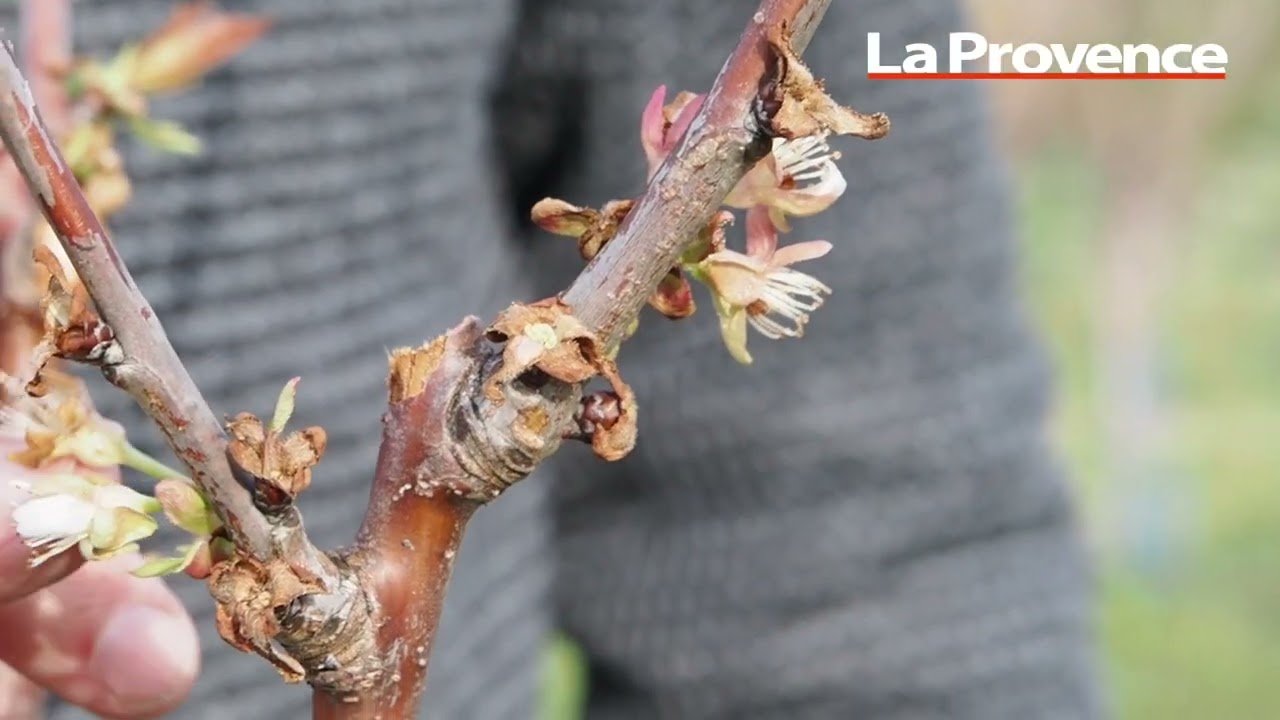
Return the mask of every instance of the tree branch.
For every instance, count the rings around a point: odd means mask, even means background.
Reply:
[[[319,577],[333,576],[333,565],[307,542],[295,517],[281,523],[272,523],[253,506],[248,492],[234,480],[225,453],[227,442],[221,426],[177,356],[153,310],[141,294],[107,234],[92,210],[37,110],[32,93],[7,46],[0,55],[0,135],[39,208],[51,226],[102,317],[114,334],[114,350],[102,352],[101,370],[108,380],[130,393],[162,431],[176,455],[190,468],[193,479],[216,505],[238,548],[264,561],[284,553]]]
[[[130,392],[156,422],[228,525],[241,555],[215,567],[210,587],[219,603],[219,629],[232,644],[268,657],[290,679],[306,678],[316,689],[313,711],[317,718],[406,718],[413,714],[423,691],[430,651],[457,548],[472,513],[531,472],[577,429],[590,428],[597,453],[609,460],[624,456],[634,442],[635,402],[612,360],[612,350],[659,282],[717,212],[728,193],[770,149],[786,71],[776,40],[784,35],[795,54],[804,49],[831,0],[763,0],[679,146],[659,169],[615,236],[561,297],[508,308],[486,329],[473,317],[421,348],[398,350],[391,358],[388,413],[365,521],[353,549],[326,557],[310,544],[292,505],[266,512],[258,494],[265,481],[239,459],[245,456],[265,468],[274,435],[259,438],[252,417],[237,432],[230,463],[227,437],[187,373],[51,140],[9,51],[0,58],[0,134],[112,334],[97,361],[108,379]],[[600,421],[603,406],[583,405],[585,383],[596,375],[609,381],[608,422]]]
[[[756,117],[757,99],[772,73],[768,34],[782,23],[790,30],[792,46],[797,54],[804,52],[831,0],[766,0],[755,14],[679,146],[667,158],[623,222],[617,234],[575,280],[563,297],[576,316],[608,345],[633,321],[662,277],[671,269],[701,228],[706,226],[731,190],[770,147]]]
[[[590,339],[570,331],[554,347],[578,341],[581,355],[603,372],[610,364],[596,357],[621,336],[660,281],[720,207],[727,194],[770,148],[771,137],[760,125],[760,104],[775,88],[776,58],[767,39],[772,29],[788,27],[796,53],[807,45],[830,0],[764,0],[742,36],[685,138],[655,175],[620,230],[563,296],[563,302],[511,307],[486,332],[473,317],[423,348],[398,351],[392,358],[390,403],[376,476],[358,546],[350,559],[370,597],[378,652],[386,661],[384,681],[341,698],[319,689],[314,700],[314,717],[329,720],[410,717],[424,687],[429,655],[455,553],[466,524],[474,511],[523,477],[555,451],[580,407],[584,383],[558,380],[551,363],[512,368],[510,347],[527,316],[550,326],[567,314],[578,320]]]

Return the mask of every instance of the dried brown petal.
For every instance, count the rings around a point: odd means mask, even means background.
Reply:
[[[774,134],[787,139],[817,135],[824,133],[851,135],[868,139],[877,139],[886,135],[890,128],[889,118],[883,113],[866,115],[839,104],[826,93],[822,85],[792,49],[790,31],[784,26],[779,26],[770,33],[769,42],[776,55],[777,91],[777,109],[769,119]]]
[[[533,206],[530,217],[538,226],[550,232],[578,239],[580,253],[584,260],[591,261],[616,234],[622,222],[634,204],[633,200],[612,200],[599,209],[580,207],[555,198],[545,198]]]
[[[304,667],[294,658],[280,649],[273,641],[280,632],[279,612],[300,596],[318,589],[305,583],[282,561],[274,561],[266,565],[241,555],[214,565],[209,576],[209,590],[215,601],[215,621],[220,636],[233,647],[243,652],[254,652],[271,662],[287,682],[300,682],[305,676]]]
[[[485,394],[493,401],[502,402],[503,386],[535,369],[564,383],[577,384],[598,376],[607,380],[619,397],[621,412],[616,423],[593,436],[593,449],[605,460],[616,460],[626,455],[635,444],[636,403],[633,392],[622,379],[612,358],[607,356],[594,335],[571,313],[571,309],[558,298],[550,298],[528,305],[514,304],[501,314],[488,331],[489,338],[505,342],[502,365],[486,383]]]
[[[309,427],[285,436],[267,429],[260,419],[250,413],[241,413],[226,424],[231,437],[227,450],[228,457],[237,476],[254,494],[254,502],[265,512],[277,512],[291,504],[311,483],[313,467],[320,461],[327,446],[327,435],[321,427]]]

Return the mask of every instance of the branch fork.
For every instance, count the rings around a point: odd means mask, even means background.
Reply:
[[[326,554],[309,542],[294,500],[309,485],[326,443],[320,427],[284,435],[284,409],[268,424],[245,412],[222,425],[192,382],[42,122],[10,50],[0,54],[0,135],[91,301],[76,304],[75,283],[66,272],[50,354],[96,363],[108,380],[129,392],[156,422],[202,492],[214,503],[236,552],[213,567],[209,580],[221,635],[235,647],[264,656],[290,681],[308,681],[314,688],[315,718],[403,718],[413,715],[423,690],[430,651],[450,572],[468,520],[572,438],[587,441],[605,461],[623,458],[636,443],[637,398],[620,376],[613,357],[638,314],[704,229],[714,222],[727,195],[771,148],[774,139],[840,132],[875,138],[889,130],[884,115],[864,116],[835,104],[798,59],[830,0],[764,0],[681,138],[656,169],[643,196],[597,213],[564,204],[538,205],[586,223],[578,234],[588,265],[564,293],[535,303],[511,305],[486,327],[474,316],[421,347],[397,350],[390,357],[383,435],[365,519],[352,547]],[[92,312],[91,344],[58,344]],[[609,389],[591,392],[587,385],[598,377]],[[291,410],[294,381],[286,392]]]

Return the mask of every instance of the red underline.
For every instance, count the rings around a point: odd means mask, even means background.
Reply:
[[[1227,78],[1227,72],[1201,73],[1106,73],[1054,72],[1032,73],[1000,72],[961,72],[959,73],[868,73],[867,78],[878,80],[1076,80],[1223,80]]]

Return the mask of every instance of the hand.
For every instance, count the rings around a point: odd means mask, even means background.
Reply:
[[[114,718],[141,718],[157,716],[174,709],[189,692],[199,667],[199,643],[193,623],[177,598],[157,579],[140,579],[127,574],[136,557],[84,563],[75,547],[33,568],[28,567],[29,550],[15,534],[10,516],[13,506],[26,496],[11,484],[31,471],[0,459],[0,718],[39,718],[44,689],[102,716]],[[0,457],[7,457],[14,448],[0,446]]]

